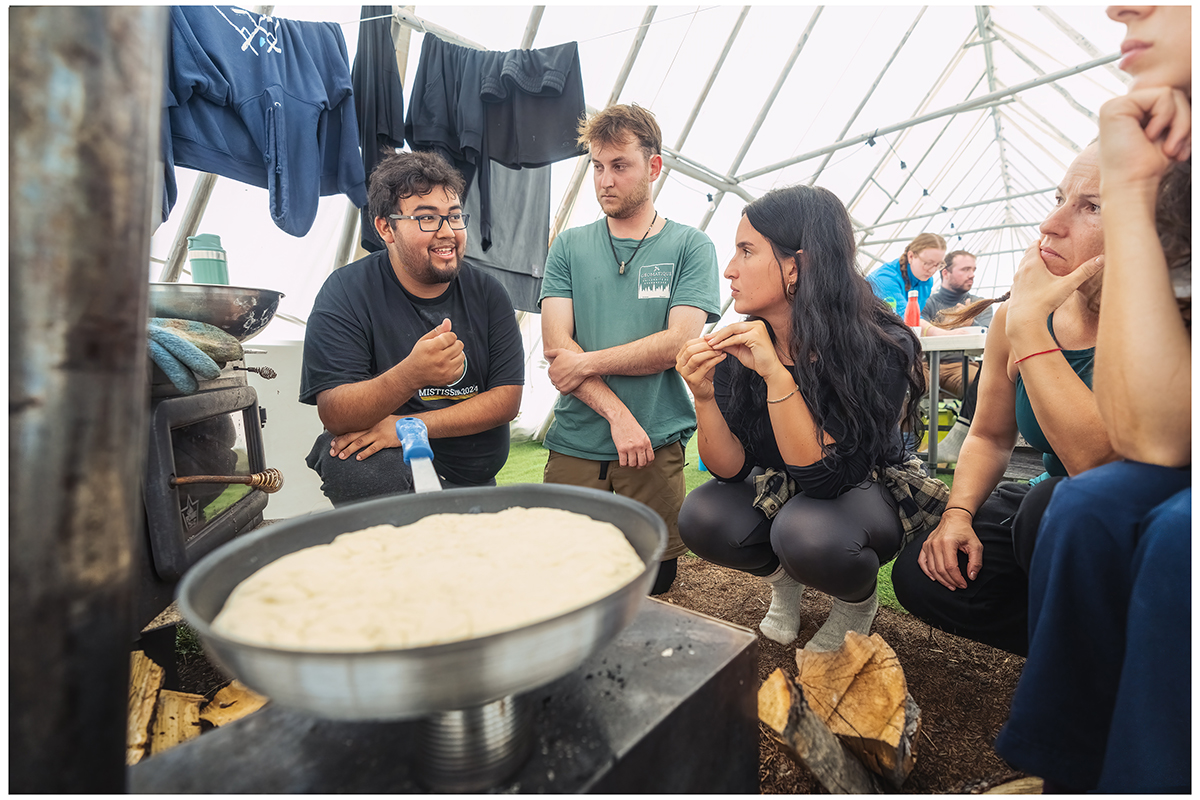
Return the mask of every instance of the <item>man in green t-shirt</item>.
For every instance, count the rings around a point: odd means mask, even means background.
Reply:
[[[684,450],[697,425],[689,393],[674,367],[676,354],[685,342],[700,335],[705,324],[719,319],[718,269],[714,244],[702,231],[664,218],[655,210],[649,187],[662,171],[661,132],[651,112],[637,106],[615,105],[581,122],[578,141],[590,149],[596,195],[606,217],[591,224],[565,231],[551,244],[540,299],[544,351],[552,384],[561,392],[544,443],[550,452],[543,480],[611,491],[644,503],[663,516],[670,537],[652,594],[668,591],[675,576],[677,557],[687,551],[678,533],[677,518],[686,491],[683,478]]]

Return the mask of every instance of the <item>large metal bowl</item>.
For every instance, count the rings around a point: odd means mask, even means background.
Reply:
[[[283,293],[274,290],[223,285],[162,282],[151,282],[149,296],[150,317],[172,318],[198,321],[210,324],[232,335],[240,342],[245,342],[265,328],[275,314]]]
[[[211,657],[232,675],[276,703],[336,719],[410,719],[441,711],[470,708],[542,686],[576,669],[586,658],[612,640],[631,621],[652,585],[666,542],[667,532],[661,517],[644,505],[607,492],[560,485],[522,484],[509,486],[459,489],[382,498],[271,525],[232,541],[205,557],[186,574],[179,587],[178,610],[200,637]],[[434,513],[496,512],[512,507],[545,507],[572,510],[618,526],[646,565],[642,573],[616,591],[585,607],[515,630],[458,642],[407,649],[350,653],[293,651],[232,641],[212,631],[211,623],[236,585],[266,564],[299,549],[332,541],[337,535],[379,524],[404,525]]]

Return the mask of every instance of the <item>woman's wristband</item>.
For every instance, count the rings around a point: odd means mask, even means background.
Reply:
[[[794,387],[792,391],[782,397],[773,400],[769,398],[765,399],[768,404],[775,404],[780,403],[788,399],[795,394],[798,390],[798,386]]]
[[[965,508],[960,506],[947,506],[943,511],[943,515],[946,511],[953,510],[961,510],[968,514],[973,521],[973,512],[972,512]]]
[[[1057,352],[1061,352],[1062,348],[1060,347],[1053,348],[1033,353],[1013,361],[1014,365],[1031,358],[1041,355]]]

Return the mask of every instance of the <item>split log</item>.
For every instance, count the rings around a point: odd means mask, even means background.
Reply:
[[[1043,779],[1035,777],[1024,777],[1001,784],[985,791],[984,794],[1043,794]]]
[[[208,702],[200,713],[200,719],[211,724],[216,728],[247,716],[268,703],[268,698],[254,692],[238,681],[234,680],[219,690],[212,701]]]
[[[139,650],[131,652],[127,724],[127,746],[126,765],[137,764],[145,755],[147,744],[149,740],[149,729],[159,692],[163,685],[165,673],[163,668]]]
[[[898,788],[910,774],[917,756],[917,738],[920,728],[920,711],[908,691],[903,671],[894,652],[878,634],[866,636],[850,630],[841,648],[827,652],[798,651],[796,659],[799,670],[798,682],[809,705],[815,713],[868,768],[885,778],[893,788]]]
[[[162,690],[159,694],[150,744],[152,757],[200,734],[200,708],[205,700],[204,696],[168,690]]]
[[[808,768],[829,793],[869,794],[884,792],[882,781],[865,767],[841,742],[809,706],[802,691],[781,670],[776,669],[761,686],[758,695],[758,711],[760,720],[770,729],[787,754]]]

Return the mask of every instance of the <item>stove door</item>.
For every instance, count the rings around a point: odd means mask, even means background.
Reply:
[[[199,558],[253,526],[267,503],[266,493],[243,484],[197,484],[177,487],[170,484],[171,476],[212,475],[243,476],[266,469],[256,391],[247,385],[158,400],[152,404],[149,448],[143,492],[146,510],[149,545],[155,571],[163,581],[177,581]]]

